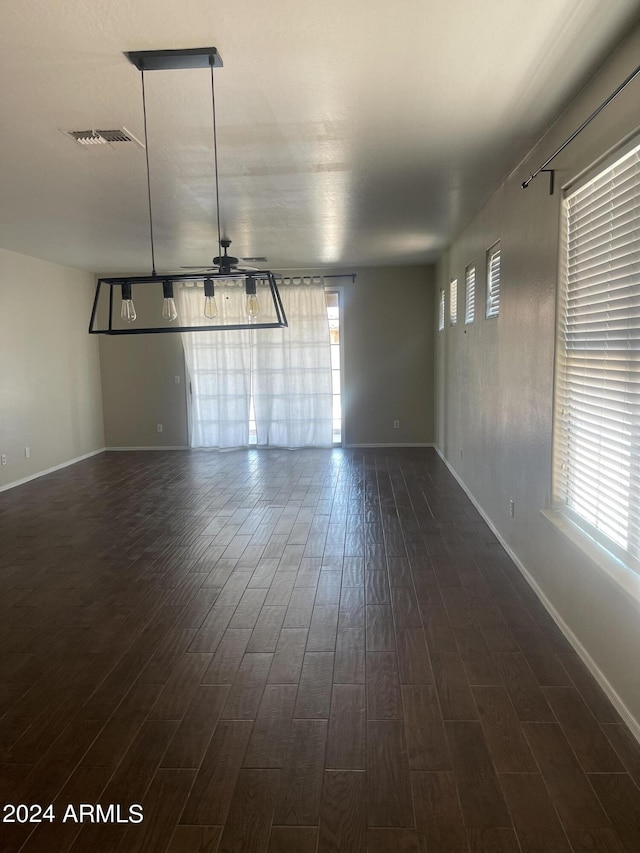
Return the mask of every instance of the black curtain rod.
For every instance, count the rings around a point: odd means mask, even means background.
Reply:
[[[617,88],[565,141],[535,172],[531,174],[529,178],[522,182],[521,187],[526,190],[532,180],[537,177],[540,172],[547,171],[548,166],[610,103],[622,92],[624,88],[636,78],[640,72],[640,66],[638,66]]]

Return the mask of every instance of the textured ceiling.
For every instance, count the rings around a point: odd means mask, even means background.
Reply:
[[[4,0],[0,38],[1,107],[0,112],[0,247],[99,272],[144,273],[150,270],[145,158],[141,147],[78,146],[59,130],[126,127],[141,140],[143,131],[139,72],[126,60],[123,51],[217,46],[225,66],[216,75],[222,233],[232,238],[235,255],[267,255],[270,268],[399,264],[432,261],[522,156],[639,15],[636,0],[447,0],[347,0],[233,0],[63,0]],[[217,252],[209,72],[189,70],[146,74],[153,217],[158,271],[176,270],[183,264],[207,264]]]

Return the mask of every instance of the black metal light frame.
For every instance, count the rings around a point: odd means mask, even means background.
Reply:
[[[289,327],[273,272],[260,270],[253,273],[225,273],[185,274],[130,277],[109,277],[98,279],[89,328],[89,334],[126,335],[236,330],[268,329]],[[114,288],[121,289],[122,285],[133,284],[147,284],[162,287],[164,282],[202,282],[207,279],[218,281],[236,280],[245,281],[252,278],[254,282],[267,282],[273,303],[276,321],[262,322],[248,318],[246,323],[238,324],[215,324],[207,323],[194,326],[184,326],[171,324],[171,326],[115,328],[113,324],[114,300]],[[109,304],[107,328],[95,328],[102,286],[109,287]]]
[[[89,326],[89,334],[126,335],[278,328],[288,327],[288,323],[273,272],[266,270],[250,270],[219,265],[218,271],[206,270],[196,274],[160,274],[156,273],[152,209],[144,75],[145,71],[158,71],[209,68],[211,79],[213,138],[218,246],[221,255],[223,242],[220,231],[220,208],[218,182],[217,140],[214,81],[213,69],[222,67],[222,60],[215,46],[176,50],[134,51],[125,54],[129,60],[141,73],[150,239],[152,273],[146,276],[106,277],[98,279]],[[145,284],[162,286],[164,297],[173,296],[172,285],[176,282],[206,282],[204,291],[208,291],[208,282],[215,281],[244,280],[247,295],[256,293],[256,282],[264,280],[268,283],[276,317],[276,321],[260,322],[253,317],[241,324],[218,324],[206,323],[195,326],[165,325],[154,327],[114,327],[113,319],[114,301],[114,288],[119,288],[123,298],[125,293],[131,294],[131,285]],[[96,328],[96,323],[102,286],[109,287],[108,306],[108,320],[106,328]]]

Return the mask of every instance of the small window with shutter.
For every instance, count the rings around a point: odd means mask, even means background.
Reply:
[[[457,279],[452,279],[450,283],[450,301],[449,305],[450,319],[450,325],[455,325],[457,322],[457,304],[458,300],[457,283]]]
[[[486,318],[498,317],[499,312],[501,281],[501,261],[500,244],[498,240],[487,252],[487,281],[486,304]]]
[[[475,265],[470,265],[466,268],[465,275],[465,324],[473,323],[475,318],[475,300],[476,278],[476,270]]]

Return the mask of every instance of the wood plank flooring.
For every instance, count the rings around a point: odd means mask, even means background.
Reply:
[[[0,823],[2,853],[118,853],[534,853],[640,853],[640,747],[434,451],[430,449],[107,453],[0,494],[0,802],[54,806],[55,821]],[[63,818],[68,807],[85,807],[83,822]],[[143,807],[142,823],[127,822],[134,804]]]

